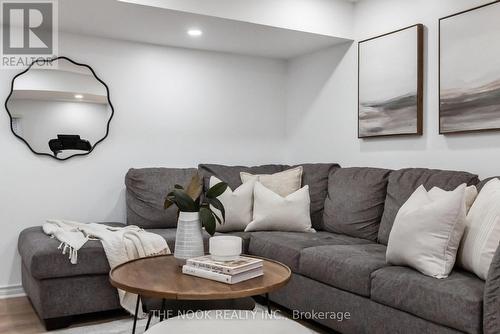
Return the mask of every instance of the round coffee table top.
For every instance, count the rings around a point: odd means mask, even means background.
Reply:
[[[235,284],[227,284],[183,274],[175,259],[172,255],[162,255],[133,260],[122,264],[110,271],[110,280],[112,285],[119,289],[146,297],[185,300],[199,300],[232,299],[254,296],[271,292],[278,289],[287,284],[291,276],[291,270],[285,265],[273,260],[263,259],[264,275],[259,277]]]
[[[144,334],[157,334],[172,333],[195,334],[204,333],[209,334],[228,333],[249,334],[262,333],[285,334],[313,334],[311,330],[292,320],[282,317],[272,317],[266,316],[266,313],[260,313],[249,311],[223,310],[217,310],[198,313],[190,317],[178,316],[159,323],[148,330]]]

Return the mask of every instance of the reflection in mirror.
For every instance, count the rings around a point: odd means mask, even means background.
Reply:
[[[12,129],[16,135],[24,140],[35,153],[50,155],[60,160],[64,160],[75,155],[87,154],[92,151],[95,145],[107,136],[108,126],[113,114],[113,110],[108,98],[108,92],[106,86],[96,78],[88,66],[76,64],[66,58],[62,57],[47,63],[33,64],[31,68],[14,79],[12,92],[6,104],[12,120]]]

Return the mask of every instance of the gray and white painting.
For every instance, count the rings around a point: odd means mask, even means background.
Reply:
[[[397,32],[359,43],[359,137],[366,137],[407,134],[418,134],[418,128],[418,51],[418,27],[414,26]]]
[[[441,54],[440,61],[440,133],[500,129],[500,6],[500,2],[440,20],[440,26],[441,30],[440,45]]]

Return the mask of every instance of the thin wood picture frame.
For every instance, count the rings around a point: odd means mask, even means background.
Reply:
[[[480,39],[471,43],[471,37],[475,30],[486,27],[487,15],[490,19],[500,32],[500,21],[495,13],[500,14],[500,0],[498,0],[439,18],[439,54],[438,63],[439,109],[438,122],[440,135],[459,134],[496,131],[500,130],[500,97],[495,99],[496,94],[500,94],[500,68],[496,66],[491,67],[491,63],[487,59],[500,59],[500,48],[498,41],[500,34],[491,36],[491,43],[485,42],[481,52],[476,54],[476,58],[472,59],[467,50],[474,50],[477,45],[472,43],[480,43]],[[466,20],[468,14],[477,13],[481,10],[493,8],[493,6],[499,6],[493,10],[485,11],[480,24],[464,24],[464,22],[457,23],[454,28],[449,30],[451,35],[457,34],[457,43],[464,43],[462,48],[463,52],[458,53],[454,51],[451,57],[446,52],[444,43],[450,43],[446,38],[444,23],[454,19]],[[459,61],[457,57],[469,57],[466,64],[451,64],[452,60]],[[458,80],[465,82],[470,82],[469,87],[452,84]],[[485,39],[487,31],[476,34],[481,40]],[[471,61],[475,63],[474,71],[467,71]],[[490,69],[486,68],[487,64],[497,72],[492,73]],[[478,80],[478,74],[483,73],[483,80]],[[472,35],[464,37],[464,33]],[[449,66],[453,70],[448,70]]]
[[[423,135],[423,106],[424,84],[424,25],[419,23],[364,40],[358,42],[358,138],[362,139],[366,138],[396,136]],[[414,41],[403,40],[400,44],[409,45],[414,48],[415,52],[408,52],[405,56],[399,53],[391,56],[409,57],[400,61],[400,68],[392,68],[394,76],[398,76],[398,70],[405,75],[398,80],[406,80],[405,85],[400,82],[393,82],[391,87],[387,81],[384,74],[372,78],[367,82],[379,82],[395,92],[386,91],[385,100],[364,102],[364,94],[365,84],[363,80],[363,47],[369,43],[391,37],[396,39],[400,33],[402,38],[414,38],[410,36],[402,36],[406,32],[411,34],[411,30],[415,30]],[[397,91],[402,86],[411,87],[411,91]],[[392,64],[388,61],[386,71],[391,71]],[[374,99],[380,98],[375,91],[371,93]],[[406,76],[405,70],[412,73]],[[384,122],[389,128],[382,127]],[[414,67],[409,71],[407,69],[412,66]],[[398,45],[391,45],[392,49]],[[405,66],[404,61],[409,62]],[[385,61],[388,57],[383,57]]]

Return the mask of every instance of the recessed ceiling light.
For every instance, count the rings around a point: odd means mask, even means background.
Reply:
[[[80,94],[76,94],[73,96],[77,99],[83,99],[84,96]]]
[[[200,36],[204,33],[199,29],[189,29],[187,32],[189,36],[196,37]]]

